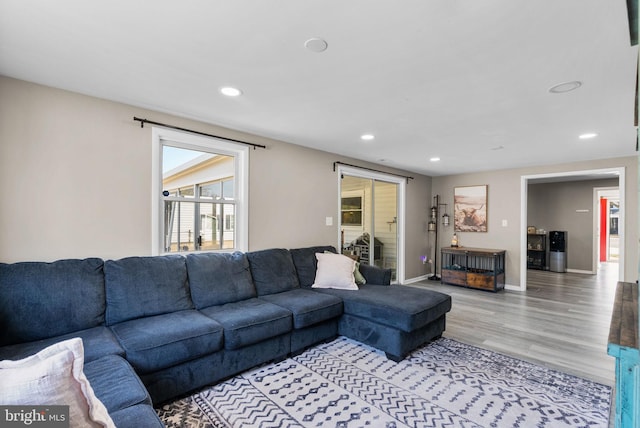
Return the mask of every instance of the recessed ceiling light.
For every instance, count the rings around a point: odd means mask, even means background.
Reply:
[[[369,141],[375,139],[375,136],[372,134],[362,134],[360,138],[365,141]]]
[[[328,46],[327,42],[323,39],[321,38],[315,37],[309,39],[305,41],[305,47],[309,50],[313,52],[320,53],[326,50]]]
[[[227,96],[232,97],[236,97],[242,94],[242,91],[236,88],[232,87],[222,87],[220,90],[221,93]]]
[[[442,159],[439,157],[431,157],[430,160],[432,162],[438,162]]]
[[[587,139],[591,139],[597,137],[598,134],[596,133],[585,133],[580,135],[579,134],[579,139],[583,140]]]
[[[503,150],[504,148],[504,146],[500,145],[492,148],[490,149],[493,151]]]
[[[578,81],[571,81],[567,82],[564,82],[553,86],[547,90],[551,93],[564,93],[572,91],[582,86],[582,82]]]

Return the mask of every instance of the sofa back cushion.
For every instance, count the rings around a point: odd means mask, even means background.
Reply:
[[[317,259],[315,255],[317,253],[323,253],[327,251],[332,253],[336,253],[336,249],[332,246],[315,246],[306,248],[292,249],[290,250],[297,274],[300,286],[304,288],[310,288],[313,283],[314,285],[317,267]]]
[[[257,251],[246,253],[248,258],[253,279],[258,295],[265,295],[278,293],[294,289],[299,288],[299,284],[294,264],[290,252],[285,249],[270,249],[266,250]]]
[[[256,290],[253,283],[248,259],[245,254],[238,252],[232,253],[200,253],[187,255],[186,262],[189,282],[193,303],[197,309],[234,302],[256,297]]]
[[[107,308],[106,313],[106,324],[111,325],[132,319],[179,311],[193,308],[188,285],[185,258],[177,255],[150,257],[131,257],[118,260],[107,260],[104,267]]]
[[[94,327],[105,324],[105,289],[103,271],[103,260],[96,258],[78,260],[62,260],[51,263],[39,262],[23,262],[11,264],[0,264],[0,346],[40,340]]]

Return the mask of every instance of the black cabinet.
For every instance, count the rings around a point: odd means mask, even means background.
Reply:
[[[527,269],[535,269],[546,270],[547,252],[546,248],[547,240],[546,234],[535,233],[535,234],[527,234]]]

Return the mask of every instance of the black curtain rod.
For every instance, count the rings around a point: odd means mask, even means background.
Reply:
[[[333,170],[335,173],[336,169],[336,165],[342,165],[361,169],[384,174],[391,175],[403,178],[405,178],[408,184],[409,180],[410,179],[414,179],[414,177],[391,173],[383,171],[365,167],[350,164],[341,162],[337,161],[333,163]]]
[[[192,133],[224,140],[252,146],[254,149],[259,148],[267,149],[265,145],[257,144],[229,138],[192,130],[180,127],[169,125],[162,123],[140,118],[134,116],[133,120],[141,122],[141,128],[144,128],[145,123],[151,124],[173,129]]]

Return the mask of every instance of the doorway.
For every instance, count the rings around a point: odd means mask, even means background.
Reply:
[[[392,270],[392,282],[400,282],[404,279],[403,258],[403,215],[405,181],[392,176],[345,168],[340,169],[340,211],[339,215],[340,247],[344,253],[355,255],[361,264],[373,265]]]
[[[619,167],[603,169],[532,175],[521,176],[521,225],[522,223],[520,250],[520,287],[515,290],[525,291],[527,287],[527,228],[529,224],[528,211],[528,195],[530,183],[548,183],[568,181],[593,180],[599,180],[616,177],[618,182],[619,196],[617,214],[617,229],[619,238],[617,271],[619,280],[623,280],[625,271],[624,260],[624,246],[625,180],[625,167]],[[585,271],[568,270],[575,272],[597,274],[599,265],[598,258],[598,218],[599,202],[594,189],[593,207],[585,206],[573,207],[573,212],[586,215],[590,214],[593,219],[593,224],[591,228],[593,237],[591,270]]]
[[[620,243],[621,239],[620,232],[620,195],[619,188],[610,187],[608,188],[594,188],[595,198],[598,205],[596,210],[598,215],[596,228],[597,252],[597,259],[599,263],[618,263],[620,259]]]

